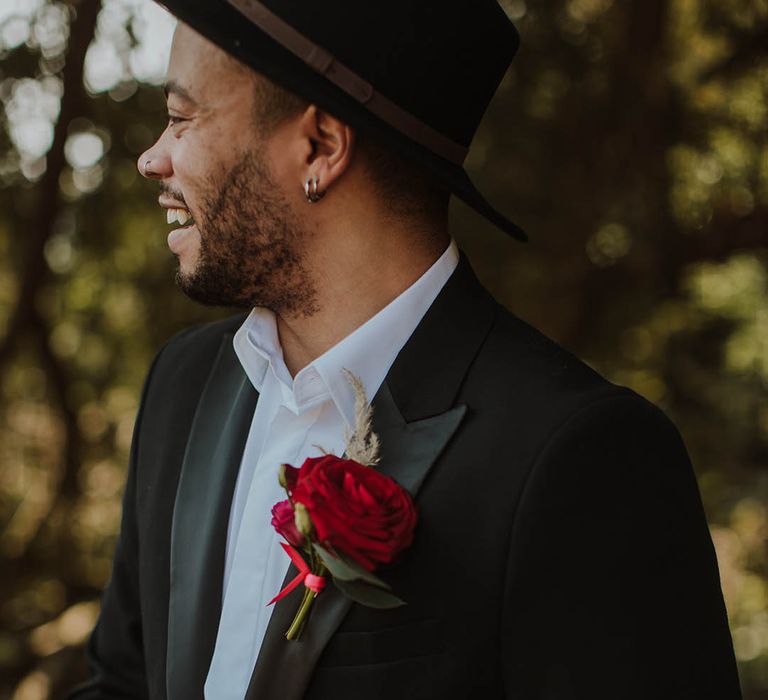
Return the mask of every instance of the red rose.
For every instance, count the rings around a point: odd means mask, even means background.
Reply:
[[[285,538],[288,543],[295,547],[301,547],[304,543],[304,537],[299,531],[295,523],[294,509],[288,499],[277,503],[271,508],[272,516],[271,524],[276,531]]]
[[[414,504],[409,493],[392,479],[369,467],[354,461],[328,455],[318,458],[308,458],[300,469],[285,466],[285,481],[294,503],[302,503],[306,508],[316,532],[316,540],[347,556],[368,570],[373,571],[378,565],[389,563],[412,542],[417,516]]]

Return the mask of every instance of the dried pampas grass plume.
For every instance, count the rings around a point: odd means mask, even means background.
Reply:
[[[375,466],[379,461],[379,450],[380,444],[379,437],[371,431],[372,407],[369,406],[364,385],[360,378],[344,367],[342,372],[353,388],[355,395],[355,431],[345,430],[346,454],[348,458],[367,466]]]

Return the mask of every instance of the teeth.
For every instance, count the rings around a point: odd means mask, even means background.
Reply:
[[[181,225],[185,224],[192,219],[192,218],[188,210],[179,208],[169,208],[167,211],[167,223],[170,224],[178,221]]]

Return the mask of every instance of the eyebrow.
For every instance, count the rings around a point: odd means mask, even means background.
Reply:
[[[175,94],[195,107],[197,104],[196,100],[191,96],[187,89],[174,80],[168,80],[163,86],[163,90],[167,99],[170,94]]]

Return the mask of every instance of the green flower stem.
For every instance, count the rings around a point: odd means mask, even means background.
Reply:
[[[298,639],[309,611],[314,600],[315,594],[307,588],[305,588],[302,602],[291,625],[286,633],[286,639],[291,640]]]
[[[299,638],[313,602],[317,594],[305,587],[302,601],[291,625],[286,633],[286,640],[296,640]],[[319,576],[327,576],[328,572],[323,563],[311,553],[312,565],[312,572]]]

